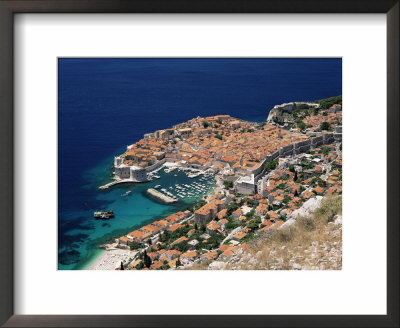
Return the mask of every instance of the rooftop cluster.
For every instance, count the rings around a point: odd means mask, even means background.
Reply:
[[[284,226],[288,219],[295,210],[300,208],[305,201],[317,195],[329,196],[342,193],[341,144],[336,144],[317,148],[293,158],[289,158],[274,169],[266,173],[263,180],[264,186],[262,193],[251,195],[236,194],[226,190],[218,192],[210,196],[208,202],[202,201],[190,211],[178,212],[163,219],[153,222],[118,239],[119,247],[131,247],[133,256],[130,261],[123,264],[127,270],[137,270],[148,269],[153,270],[182,268],[189,267],[196,262],[211,262],[215,260],[226,260],[247,248],[247,243],[261,233],[277,230]]]
[[[228,115],[220,115],[204,118],[198,117],[184,123],[179,124],[170,129],[162,130],[147,134],[137,143],[128,147],[127,151],[121,156],[125,164],[145,167],[151,165],[164,158],[179,160],[194,166],[221,168],[224,167],[239,168],[251,170],[259,166],[264,159],[278,149],[294,142],[305,140],[307,136],[280,129],[276,126],[260,123],[252,123],[233,118]]]

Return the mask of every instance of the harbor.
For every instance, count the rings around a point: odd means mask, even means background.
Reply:
[[[208,170],[205,171],[181,167],[182,166],[166,163],[163,167],[162,174],[164,177],[160,183],[150,188],[156,189],[158,193],[175,200],[175,201],[189,199],[196,199],[207,194],[214,184],[214,176],[215,172]],[[181,177],[185,177],[184,183]],[[152,176],[151,178],[148,180],[152,180]]]
[[[122,232],[130,232],[133,225],[138,227],[159,217],[165,217],[180,210],[184,210],[214,190],[215,186],[214,175],[209,171],[191,179],[188,175],[196,173],[196,171],[188,168],[176,167],[173,171],[168,170],[169,164],[151,172],[159,177],[144,183],[127,183],[117,184],[107,189],[107,192],[96,192],[96,200],[85,201],[85,217],[89,220],[91,225],[90,230],[80,224],[81,232],[75,228],[74,221],[64,223],[62,228],[67,231],[88,234],[99,245],[109,242],[108,235],[117,236]],[[62,269],[69,269],[74,268],[87,269],[101,257],[105,256],[104,250],[95,247],[79,258],[79,262],[75,262],[78,258],[76,253],[61,253],[60,258]],[[111,256],[115,253],[115,257],[104,257],[104,264],[97,267],[97,269],[113,269],[116,264],[115,260],[121,255],[116,251],[107,252]],[[173,203],[166,203],[158,199],[147,192],[149,188],[156,189],[161,193],[176,199]],[[94,212],[106,212],[112,209],[115,214],[115,218],[94,218]],[[100,176],[104,170],[104,166],[100,166],[93,176]],[[98,189],[97,180],[94,179],[92,183],[93,190]]]

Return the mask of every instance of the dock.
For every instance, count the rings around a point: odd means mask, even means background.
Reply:
[[[168,204],[177,202],[177,199],[175,199],[164,194],[152,188],[151,188],[147,190],[147,193],[161,201]]]

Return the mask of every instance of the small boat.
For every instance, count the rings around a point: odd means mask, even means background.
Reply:
[[[109,219],[114,217],[115,215],[112,209],[108,211],[95,211],[94,214],[94,218],[97,219]]]
[[[129,190],[125,193],[125,195],[129,195],[133,192],[130,190]]]
[[[155,189],[157,189],[161,187],[161,185],[158,185],[154,186]]]

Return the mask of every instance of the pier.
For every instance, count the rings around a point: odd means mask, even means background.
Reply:
[[[102,190],[107,189],[115,185],[125,183],[138,183],[138,181],[131,179],[126,179],[122,180],[116,180],[104,185],[100,186],[99,189]]]
[[[151,188],[147,190],[147,193],[156,198],[168,204],[177,202],[177,199],[175,199],[164,194],[152,188]]]

